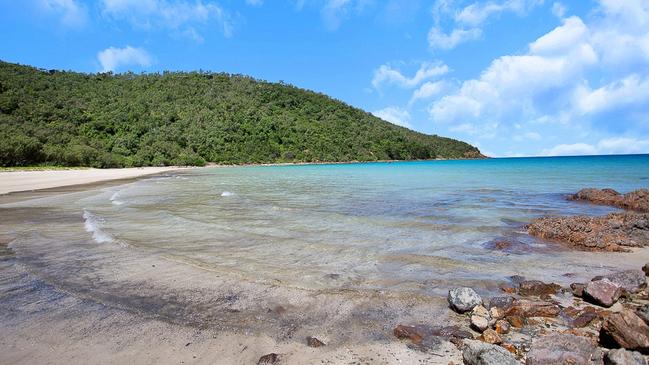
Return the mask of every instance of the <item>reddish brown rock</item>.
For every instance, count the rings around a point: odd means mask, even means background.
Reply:
[[[601,363],[601,357],[597,360],[598,352],[596,347],[587,338],[566,334],[555,334],[535,339],[526,360],[526,365],[545,365],[568,364],[592,364],[591,359]]]
[[[649,212],[649,190],[645,189],[640,189],[623,195],[612,189],[596,189],[589,188],[581,190],[569,198],[572,200],[578,200],[587,201],[595,204],[616,206],[621,208],[643,212]]]
[[[571,291],[575,297],[582,297],[586,285],[582,283],[572,283],[573,284],[570,284]]]
[[[308,346],[316,348],[327,345],[315,337],[308,336],[306,340],[307,340],[307,342]],[[396,332],[396,329],[395,330]]]
[[[396,337],[400,339],[408,339],[414,343],[420,343],[425,335],[421,329],[413,326],[398,325],[393,332]]]
[[[572,320],[571,325],[577,328],[582,328],[590,324],[594,320],[599,317],[598,312],[592,307],[586,307]]]
[[[636,350],[645,354],[649,354],[649,326],[637,315],[632,310],[625,308],[620,312],[609,315],[604,322],[601,329],[600,334],[603,343],[608,343],[612,341],[623,348],[630,350]]]
[[[606,307],[612,306],[619,298],[623,291],[623,289],[618,285],[605,278],[603,279],[589,282],[584,290],[584,298],[592,303]]]
[[[540,296],[545,295],[556,294],[561,287],[560,285],[553,283],[547,284],[537,280],[527,280],[519,283],[519,294],[525,296]]]
[[[640,270],[627,270],[618,272],[608,275],[604,277],[627,291],[631,293],[637,293],[642,289],[646,287],[646,278],[644,272]]]
[[[511,316],[507,317],[507,321],[510,323],[512,327],[517,328],[521,328],[523,327],[525,323],[525,319],[523,317],[513,315],[515,316]]]
[[[516,293],[517,288],[510,284],[500,284],[499,287],[503,292],[511,294]]]
[[[495,326],[495,331],[499,334],[507,334],[510,330],[511,325],[510,324],[508,321],[504,320],[497,320]]]
[[[552,303],[540,301],[520,300],[515,300],[512,307],[507,310],[506,314],[508,317],[517,316],[528,318],[529,317],[554,317],[558,316],[560,312],[560,308],[556,305]]]
[[[528,233],[539,238],[560,242],[577,249],[592,251],[628,251],[627,247],[641,247],[649,245],[649,213],[612,213],[601,217],[580,216],[564,217],[545,217],[534,219],[527,227]]]
[[[502,343],[499,345],[511,353],[515,355],[517,354],[518,350],[516,346],[510,343]]]

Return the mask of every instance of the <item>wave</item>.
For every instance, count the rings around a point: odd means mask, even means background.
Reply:
[[[225,192],[222,192],[221,196],[224,197],[228,197],[236,195],[235,193],[227,191],[223,191]]]
[[[117,199],[119,195],[119,192],[115,192],[115,194],[114,192],[110,198],[111,203],[115,205],[121,205],[125,203]]]
[[[84,222],[84,227],[87,232],[92,234],[93,240],[98,243],[116,243],[123,247],[129,246],[125,242],[116,239],[108,233],[102,230],[104,219],[86,210],[85,209],[83,214]]]

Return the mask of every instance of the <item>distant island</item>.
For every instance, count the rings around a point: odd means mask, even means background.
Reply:
[[[419,133],[384,121],[369,113],[324,95],[282,83],[271,83],[240,75],[206,72],[170,72],[146,74],[125,73],[121,74],[103,73],[93,74],[41,69],[0,61],[0,167],[44,165],[116,167],[188,165],[201,166],[208,162],[224,164],[403,160],[449,158],[484,158],[476,147],[453,139]]]

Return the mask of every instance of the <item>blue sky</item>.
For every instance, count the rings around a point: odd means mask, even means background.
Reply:
[[[324,93],[371,112],[387,120],[423,132],[449,136],[473,143],[490,156],[576,155],[580,154],[649,153],[649,0],[428,0],[272,0],[21,0],[0,0],[0,59],[40,67],[90,72],[113,71],[211,70],[245,74],[271,81],[282,81]]]

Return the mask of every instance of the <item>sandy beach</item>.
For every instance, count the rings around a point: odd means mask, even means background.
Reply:
[[[16,192],[27,191],[85,184],[96,183],[106,181],[134,178],[181,169],[178,167],[141,167],[139,168],[94,169],[49,170],[37,171],[14,171],[0,172],[0,195]]]

